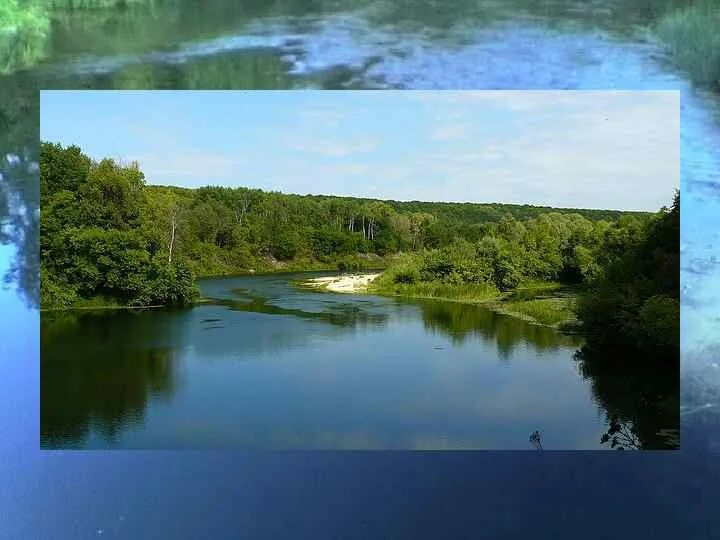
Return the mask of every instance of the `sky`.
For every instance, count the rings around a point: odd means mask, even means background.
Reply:
[[[94,160],[109,157],[127,162],[137,161],[149,184],[197,187],[205,185],[241,186],[299,194],[327,194],[400,200],[516,203],[562,207],[654,211],[671,202],[673,190],[679,186],[679,92],[670,91],[297,91],[41,91],[41,138],[45,141],[79,145]]]

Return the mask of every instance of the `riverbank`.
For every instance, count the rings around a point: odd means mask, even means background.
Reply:
[[[303,285],[332,292],[343,293],[363,293],[368,292],[369,286],[381,273],[368,273],[366,274],[346,274],[338,276],[321,277],[309,279],[303,282]]]
[[[549,327],[566,332],[578,333],[579,323],[574,310],[575,298],[565,297],[547,297],[547,298],[524,300],[505,300],[497,302],[490,302],[485,306],[496,312],[524,320],[531,323]]]
[[[322,271],[361,272],[368,273],[376,270],[381,271],[388,267],[395,259],[394,255],[380,256],[374,253],[364,253],[360,252],[342,256],[328,257],[321,259],[304,256],[283,260],[279,260],[270,255],[255,259],[242,265],[223,256],[222,248],[214,248],[200,260],[190,260],[188,263],[196,279],[205,279],[219,277],[229,277],[243,275],[256,275]]]
[[[654,26],[653,31],[667,49],[674,64],[688,73],[697,85],[720,92],[720,31],[720,0],[697,0],[674,9],[669,9],[662,15]]]
[[[419,299],[428,299],[468,304],[479,305],[498,313],[520,319],[533,324],[544,326],[567,332],[577,333],[579,324],[574,310],[577,294],[575,290],[556,283],[535,283],[507,292],[502,292],[490,285],[482,284],[450,284],[435,282],[422,282],[413,284],[397,284],[377,283],[369,286],[369,292],[380,295]]]

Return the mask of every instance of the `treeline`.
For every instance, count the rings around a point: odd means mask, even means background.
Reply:
[[[519,220],[508,214],[498,221],[478,224],[476,228],[479,238],[456,237],[449,245],[412,255],[388,269],[382,279],[399,284],[413,285],[423,282],[440,282],[448,284],[476,283],[492,285],[502,291],[510,290],[527,281],[559,281],[571,283],[588,282],[598,275],[612,254],[615,246],[623,245],[627,237],[636,235],[648,218],[644,216],[626,215],[612,221],[602,220],[592,221],[577,213],[550,212],[531,219]]]
[[[497,222],[480,224],[483,236],[475,242],[461,237],[442,247],[407,255],[389,267],[373,284],[376,292],[473,300],[498,296],[498,291],[510,291],[524,283],[537,287],[539,281],[581,284],[577,314],[591,345],[627,347],[640,351],[677,359],[679,350],[679,193],[670,207],[646,216],[625,215],[611,222],[605,220],[591,221],[581,215],[552,212],[521,221],[507,215]]]
[[[679,268],[680,208],[679,193],[676,193],[671,208],[663,208],[640,230],[621,239],[620,243],[613,246],[600,274],[590,282],[588,291],[581,296],[578,313],[590,334],[590,344],[612,345],[623,347],[635,347],[653,354],[675,360],[679,359],[680,311],[679,288]]]
[[[136,165],[122,165],[106,159],[95,163],[76,147],[41,143],[41,217],[42,307],[67,306],[92,298],[112,299],[123,304],[139,305],[185,303],[193,297],[192,277],[256,271],[383,267],[387,258],[401,252],[416,254],[428,263],[417,271],[450,280],[492,281],[502,288],[513,288],[523,278],[581,280],[594,271],[599,257],[598,238],[641,226],[644,214],[625,215],[592,210],[543,213],[545,208],[511,205],[399,202],[340,197],[291,195],[244,188],[207,187],[193,190],[173,187],[146,186],[143,175]],[[616,215],[618,220],[599,219]]]
[[[76,148],[42,143],[40,157],[40,184],[41,218],[40,230],[41,272],[40,300],[43,308],[71,306],[89,300],[104,303],[135,305],[157,305],[184,304],[191,301],[196,293],[192,274],[186,262],[172,255],[172,246],[168,246],[166,221],[170,216],[169,209],[162,207],[163,202],[148,196],[142,172],[135,165],[123,166],[110,160],[94,162]]]

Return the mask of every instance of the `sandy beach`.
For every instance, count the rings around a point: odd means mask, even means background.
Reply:
[[[359,293],[367,291],[368,285],[381,273],[370,273],[368,274],[351,274],[336,276],[313,278],[306,281],[307,285],[325,289],[332,292],[345,293]]]

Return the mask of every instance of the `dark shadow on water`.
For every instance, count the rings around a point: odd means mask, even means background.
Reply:
[[[454,344],[461,344],[472,338],[496,342],[501,357],[509,359],[516,348],[523,345],[529,345],[539,351],[553,351],[563,347],[567,348],[580,346],[582,339],[577,336],[565,335],[551,328],[533,324],[508,316],[496,313],[489,309],[480,306],[455,302],[429,301],[412,301],[421,308],[423,321],[427,329],[449,335]]]
[[[175,390],[177,381],[173,348],[149,345],[147,320],[143,313],[111,317],[64,313],[44,317],[41,333],[41,348],[43,355],[40,383],[41,387],[41,448],[64,448],[83,447],[92,431],[112,446],[122,432],[132,426],[141,424],[150,399],[169,398]],[[67,339],[82,332],[82,346],[78,339]],[[153,334],[161,330],[160,325],[152,325]],[[107,346],[108,342],[112,343],[111,352]]]
[[[284,308],[271,303],[270,299],[259,296],[249,294],[246,289],[236,289],[232,291],[243,299],[237,301],[225,300],[217,300],[213,302],[235,311],[254,312],[275,315],[286,315],[323,322],[341,327],[372,326],[379,327],[385,325],[389,318],[387,313],[372,313],[360,307],[355,303],[333,302],[326,303],[323,310],[318,312],[308,311],[302,309]]]
[[[576,352],[574,356],[582,376],[591,382],[592,390],[599,406],[603,409],[609,429],[601,437],[602,442],[612,448],[623,449],[671,449],[679,447],[680,408],[679,389],[680,381],[677,361],[658,358],[647,358],[622,350],[598,350],[586,346]]]

